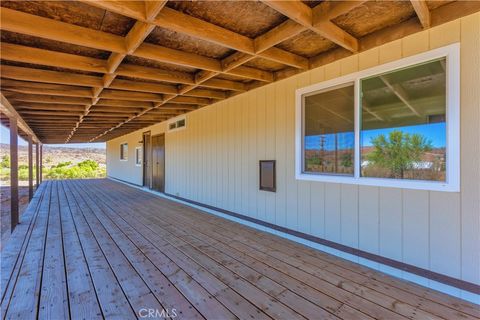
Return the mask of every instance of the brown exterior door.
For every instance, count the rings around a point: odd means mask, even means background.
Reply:
[[[152,189],[157,191],[164,192],[165,186],[165,138],[164,134],[152,136]]]
[[[150,188],[151,188],[151,184],[152,166],[151,161],[152,163],[151,157],[152,159],[151,144],[151,136],[150,132],[147,132],[143,133],[143,186]]]

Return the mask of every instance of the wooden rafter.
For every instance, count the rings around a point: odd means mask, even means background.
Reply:
[[[125,37],[2,7],[2,22],[1,29],[17,33],[110,52],[108,60],[2,42],[2,60],[73,70],[68,72],[45,70],[7,65],[1,65],[2,92],[32,123],[47,124],[50,114],[60,115],[54,118],[67,124],[75,123],[67,141],[77,132],[76,139],[86,139],[92,141],[103,136],[111,137],[214,102],[349,55],[353,52],[364,50],[419,30],[418,19],[425,29],[465,14],[480,10],[478,3],[454,3],[442,6],[430,12],[424,1],[411,1],[418,17],[416,24],[409,21],[377,31],[358,40],[331,22],[335,18],[352,10],[366,1],[324,1],[312,8],[299,1],[263,1],[268,5],[289,18],[263,34],[251,38],[223,27],[165,6],[166,1],[113,1],[85,0],[88,4],[135,19],[135,23]],[[237,51],[222,59],[215,59],[190,52],[165,47],[145,42],[146,36],[157,27],[164,28]],[[282,42],[298,35],[307,30],[311,30],[336,43],[342,47],[309,59],[277,47]],[[194,73],[181,72],[143,66],[126,63],[124,59],[129,55],[142,59],[175,66],[181,70],[195,69]],[[254,59],[260,60],[265,59],[286,66],[283,70],[273,72],[243,65]],[[408,98],[401,88],[394,87],[398,96],[408,102]],[[80,124],[92,126],[96,120],[100,125],[94,132]],[[228,75],[227,79],[247,79],[233,81],[216,77],[223,74]],[[173,109],[176,113],[165,113],[165,109]],[[82,107],[85,111],[77,116]],[[97,75],[81,74],[93,72]],[[43,132],[49,131],[40,126]]]
[[[261,0],[266,4],[294,21],[315,32],[348,50],[354,52],[358,51],[358,40],[334,24],[328,19],[317,18],[322,15],[317,13],[317,17],[314,22],[314,10],[309,7],[299,0],[291,1]]]
[[[411,0],[411,3],[417,15],[420,22],[425,29],[429,28],[431,24],[431,18],[429,9],[425,0]]]
[[[275,45],[292,37],[305,30],[305,26],[299,25],[293,22],[288,21],[271,30],[255,39],[250,39],[255,54],[241,50],[222,60],[223,71],[229,71],[236,68],[258,56],[299,68],[304,69],[309,69],[309,64],[307,60],[300,57],[274,47]],[[182,31],[190,36],[195,36],[205,40],[226,45],[230,48],[239,49],[229,44],[224,43],[226,34],[230,34],[229,30],[225,31],[218,27],[204,22],[198,19],[183,15],[184,20],[187,27],[183,26],[181,30],[175,29],[175,21],[170,21],[167,17],[163,22],[165,27],[169,26],[174,31]],[[187,85],[181,88],[180,93],[184,94],[194,89],[199,85],[216,88],[221,88],[220,86],[224,80],[212,79],[219,73],[214,71],[201,71],[195,77],[196,85]],[[359,0],[353,5],[346,7],[338,8],[331,14],[323,15],[330,19],[348,11],[365,1]],[[134,116],[129,119],[108,130],[91,140],[92,141],[108,133],[133,120],[139,116]],[[202,28],[203,26],[214,33],[206,32],[199,34],[197,28]],[[235,37],[240,43],[247,43],[245,37]],[[239,91],[244,91],[247,89],[245,85],[241,87],[237,85]],[[154,107],[144,113],[156,108]],[[239,46],[238,42],[235,46]]]
[[[40,141],[33,130],[30,127],[22,118],[11,104],[7,98],[1,93],[0,94],[0,112],[10,118],[12,118],[16,119],[18,127],[26,134],[32,137],[32,140],[36,143],[40,143]]]

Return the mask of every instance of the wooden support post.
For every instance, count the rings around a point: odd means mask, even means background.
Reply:
[[[33,145],[32,136],[29,135],[27,139],[28,141],[28,177],[29,195],[29,202],[33,197]]]
[[[43,144],[40,144],[40,150],[39,167],[39,171],[40,185],[43,181]]]
[[[40,172],[39,165],[40,161],[39,157],[40,153],[39,147],[40,145],[38,142],[34,145],[36,145],[35,152],[36,150],[36,155],[35,159],[36,159],[35,163],[37,164],[35,166],[36,170],[36,187],[37,189],[40,183]]]
[[[19,220],[19,209],[18,186],[18,137],[17,118],[10,118],[10,176],[11,190],[10,194],[11,198],[11,229],[12,233]]]

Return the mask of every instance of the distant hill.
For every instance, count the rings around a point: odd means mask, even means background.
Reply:
[[[63,162],[71,161],[74,164],[89,159],[98,162],[101,166],[105,166],[106,160],[106,150],[99,148],[79,148],[55,147],[45,145],[43,147],[43,164],[48,167]],[[28,146],[19,146],[19,164],[28,164]],[[0,158],[9,153],[10,148],[9,144],[0,143]]]

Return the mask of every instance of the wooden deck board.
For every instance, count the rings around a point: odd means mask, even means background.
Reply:
[[[7,289],[13,290],[13,285],[11,285],[11,279],[16,279],[16,275],[21,264],[21,260],[23,256],[23,252],[27,248],[33,226],[39,209],[39,205],[44,195],[43,189],[45,188],[46,184],[44,184],[39,187],[28,208],[25,213],[21,217],[21,222],[15,229],[15,238],[19,240],[10,243],[8,247],[3,249],[1,253],[1,271],[0,269],[1,277],[1,302],[3,306]],[[2,307],[2,316],[4,310]]]
[[[62,234],[64,245],[69,250],[64,250],[66,274],[67,278],[69,304],[71,317],[74,319],[101,319],[102,315],[100,307],[92,280],[90,271],[85,258],[83,248],[75,226],[73,220],[72,213],[64,191],[63,184],[59,184],[58,188]]]
[[[42,183],[17,229],[2,252],[2,318],[28,319],[33,318],[83,319],[110,318],[129,319],[139,315],[142,308],[174,311],[182,319],[265,319],[269,318],[284,319],[316,318],[327,319],[478,319],[480,314],[479,306],[381,273],[290,241],[200,211],[109,180],[75,180],[71,181],[50,181]]]
[[[244,252],[255,254],[262,252],[277,258],[277,263],[287,262],[296,269],[301,269],[316,275],[328,269],[343,272],[344,277],[349,280],[353,278],[362,279],[357,281],[363,286],[377,290],[387,296],[399,296],[399,302],[408,295],[412,304],[432,314],[449,318],[478,318],[480,315],[478,306],[426,288],[380,273],[359,265],[326,254],[290,241],[278,241],[279,238],[263,232],[243,227],[237,227],[237,224],[215,217],[204,219],[195,217],[194,221],[196,227],[200,227],[198,220],[212,224],[216,227],[206,232],[213,238],[219,237],[223,229],[229,242],[234,246],[241,246]],[[184,207],[174,203],[171,210],[185,212],[180,216],[175,217],[178,221],[182,221],[182,225],[187,222],[183,217],[191,214],[191,210],[183,211]],[[309,265],[309,261],[316,261],[317,264]],[[243,229],[249,229],[248,233]],[[322,260],[316,257],[321,256]]]

